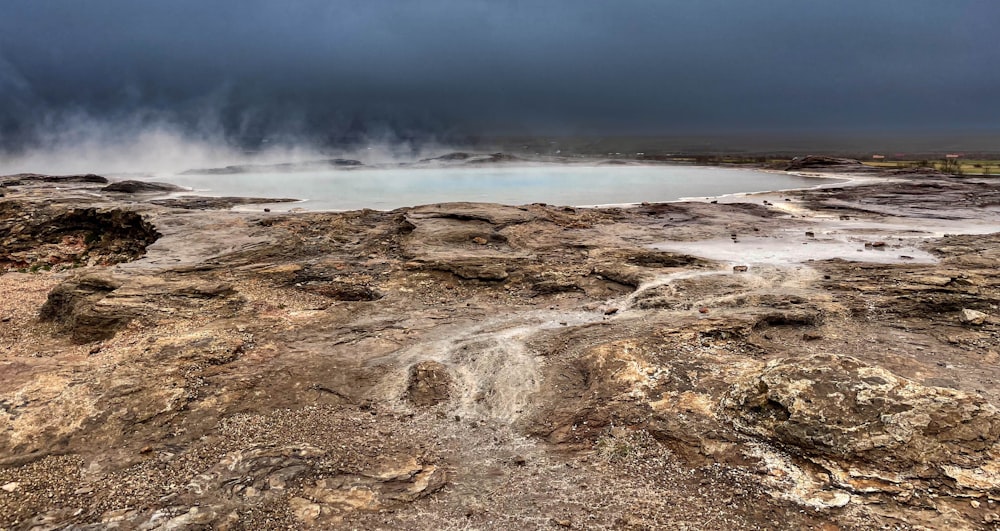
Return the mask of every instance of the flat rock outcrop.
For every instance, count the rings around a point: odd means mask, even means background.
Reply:
[[[1000,486],[1000,411],[985,399],[952,389],[925,386],[851,357],[822,354],[804,358],[772,360],[767,366],[736,384],[723,400],[723,413],[740,432],[760,438],[824,466],[839,486],[859,491],[877,489],[880,481],[889,492],[904,489],[903,483],[921,482],[938,491],[970,489],[974,492],[992,492]]]
[[[161,193],[168,192],[183,191],[184,188],[171,184],[167,183],[131,180],[125,180],[112,183],[102,188],[100,191],[132,194],[143,193]]]
[[[110,181],[105,177],[93,174],[65,175],[51,175],[28,173],[17,174],[4,176],[0,176],[0,186],[10,187],[36,183],[55,183],[72,184],[76,183],[95,184],[106,184]]]

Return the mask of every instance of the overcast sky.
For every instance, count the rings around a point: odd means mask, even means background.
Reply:
[[[0,0],[0,139],[9,146],[76,117],[131,124],[166,121],[194,131],[221,132],[232,138],[300,133],[325,138],[384,127],[405,132],[651,134],[690,131],[872,129],[880,130],[997,128],[1000,123],[1000,4],[997,0],[522,0],[157,0]]]

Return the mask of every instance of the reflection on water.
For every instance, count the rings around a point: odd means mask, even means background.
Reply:
[[[178,175],[167,177],[171,182],[194,189],[201,195],[269,197],[289,197],[309,200],[304,203],[275,205],[275,209],[306,208],[312,210],[347,210],[365,208],[388,210],[406,206],[457,201],[491,202],[516,205],[539,202],[577,206],[669,201],[687,197],[716,196],[733,193],[808,187],[827,182],[807,177],[738,169],[671,166],[547,166],[362,169],[342,171],[280,173],[251,173],[227,175]]]

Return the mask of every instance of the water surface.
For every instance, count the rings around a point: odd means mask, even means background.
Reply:
[[[280,173],[247,173],[227,175],[175,175],[166,178],[171,182],[191,188],[201,195],[299,198],[306,202],[273,205],[277,209],[305,208],[311,210],[350,210],[364,208],[386,210],[417,205],[460,201],[489,202],[516,205],[539,202],[560,205],[581,206],[671,201],[689,197],[706,197],[737,193],[809,187],[831,181],[807,177],[742,169],[672,166],[604,166],[546,165],[538,166],[404,168],[339,170]]]

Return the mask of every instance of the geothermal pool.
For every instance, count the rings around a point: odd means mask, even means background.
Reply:
[[[547,165],[540,166],[400,168],[366,168],[309,172],[269,173],[244,173],[225,175],[173,175],[160,178],[191,189],[198,195],[291,198],[304,199],[299,203],[283,203],[266,206],[276,210],[299,208],[311,210],[349,210],[365,208],[388,210],[409,206],[456,201],[489,202],[517,205],[540,202],[558,205],[583,206],[671,201],[691,197],[713,197],[727,194],[811,187],[832,181],[825,179],[741,169],[674,166],[601,166]]]

